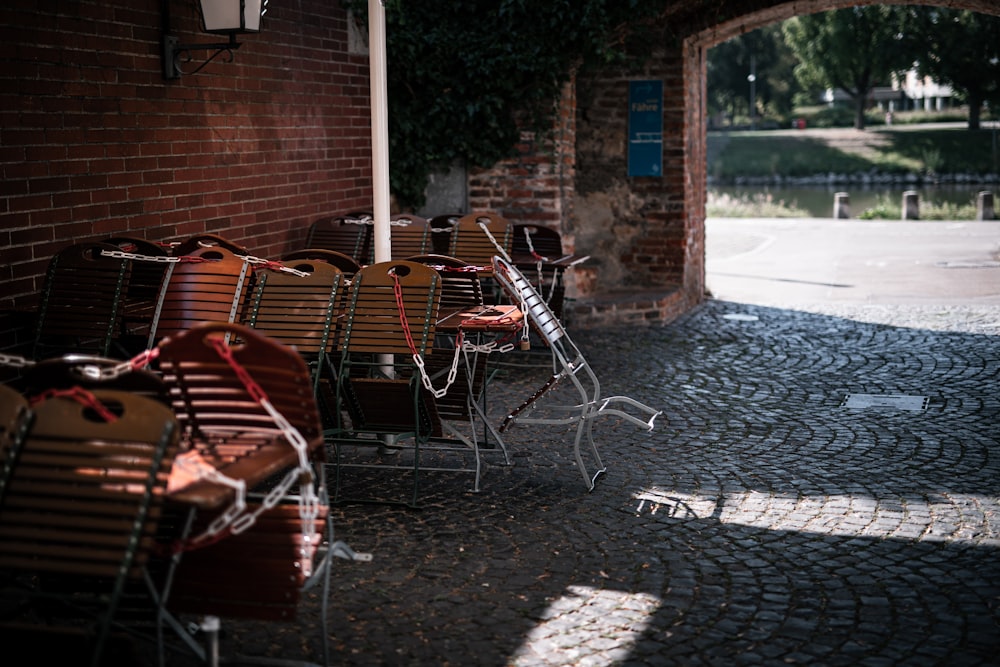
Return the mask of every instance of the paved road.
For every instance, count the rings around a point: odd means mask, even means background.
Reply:
[[[771,305],[784,305],[822,302],[883,305],[1000,304],[1000,222],[874,221],[819,219],[743,219],[713,218],[706,222],[707,286],[715,298]]]

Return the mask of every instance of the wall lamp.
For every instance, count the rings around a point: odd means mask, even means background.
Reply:
[[[219,35],[228,35],[228,42],[217,43],[180,44],[177,38],[171,34],[169,4],[171,0],[161,0],[162,36],[162,55],[163,75],[165,79],[177,79],[183,74],[192,74],[197,73],[221,54],[225,62],[233,62],[234,52],[241,45],[236,40],[236,34],[259,33],[261,18],[267,9],[267,0],[199,0],[203,28],[204,32]],[[206,50],[212,52],[205,60],[192,69],[184,68],[195,59],[192,52]]]

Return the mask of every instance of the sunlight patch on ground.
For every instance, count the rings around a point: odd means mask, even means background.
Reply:
[[[640,639],[660,605],[660,599],[647,593],[633,593],[617,590],[604,590],[586,586],[569,586],[561,597],[551,603],[540,621],[529,633],[508,664],[513,665],[583,665],[602,667],[620,663],[628,658],[636,641]]]
[[[634,494],[636,515],[672,519],[710,520],[771,530],[811,532],[816,534],[880,539],[891,538],[924,541],[953,541],[974,543],[978,546],[1000,546],[1000,499],[982,495],[947,493],[918,493],[882,498],[861,495],[785,495],[755,490],[716,495],[687,493],[651,488]]]

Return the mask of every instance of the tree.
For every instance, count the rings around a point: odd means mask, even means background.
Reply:
[[[711,113],[726,112],[731,116],[749,107],[749,77],[752,71],[756,77],[754,89],[755,116],[764,116],[770,113],[783,114],[791,111],[794,86],[790,85],[794,59],[782,36],[780,24],[774,24],[745,34],[722,43],[708,51],[707,76],[708,105]]]
[[[888,82],[892,74],[909,69],[913,62],[912,57],[904,47],[902,28],[907,9],[900,7],[879,5],[853,8],[797,17],[784,22],[783,29],[788,43],[800,61],[794,72],[801,85],[807,88],[820,84],[827,88],[845,90],[855,104],[855,128],[864,129],[866,108],[870,91],[878,84]]]
[[[984,15],[965,10],[954,10],[931,7],[911,7],[906,32],[912,50],[916,55],[919,73],[949,84],[956,92],[964,97],[969,107],[968,129],[979,129],[983,102],[1000,103],[1000,17]]]
[[[422,205],[429,173],[459,161],[484,168],[513,155],[523,129],[543,134],[553,127],[555,107],[562,87],[575,69],[593,63],[608,64],[625,60],[625,26],[635,26],[661,6],[663,0],[553,0],[547,3],[530,0],[479,0],[472,2],[414,2],[387,0],[385,4],[386,27],[390,181],[398,201],[405,206]],[[346,0],[345,4],[358,17],[367,18],[366,0]]]

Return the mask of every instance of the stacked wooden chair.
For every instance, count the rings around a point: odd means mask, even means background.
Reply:
[[[429,471],[459,471],[475,474],[474,491],[479,488],[481,462],[478,443],[442,419],[437,400],[461,381],[457,377],[460,350],[434,350],[442,281],[434,268],[402,259],[365,266],[354,278],[346,300],[345,324],[340,341],[339,375],[336,404],[342,421],[326,433],[332,448],[336,481],[334,499],[341,502],[370,501],[418,505],[422,475]],[[411,478],[407,493],[378,497],[353,491],[352,472],[366,467],[400,471]],[[426,361],[431,355],[446,354],[452,363],[443,377],[432,378]]]
[[[431,237],[430,239],[431,243],[427,252],[440,255],[448,255],[451,249],[451,243],[452,235],[458,221],[465,214],[457,213],[449,213],[436,215],[428,219],[428,223]]]
[[[184,332],[200,322],[238,322],[242,320],[247,296],[252,287],[253,274],[251,264],[227,248],[217,245],[194,248],[178,257],[178,261],[168,263],[151,324],[147,347],[152,349],[158,340]]]
[[[0,426],[0,574],[44,572],[76,601],[82,593],[62,582],[87,574],[87,587],[100,593],[107,605],[95,607],[99,624],[89,635],[97,664],[110,631],[134,625],[117,619],[121,600],[129,599],[129,611],[144,611],[149,633],[164,647],[180,648],[211,664],[218,651],[218,634],[205,632],[206,644],[192,637],[188,617],[294,620],[304,592],[320,587],[322,652],[327,663],[326,626],[331,558],[369,559],[333,538],[325,480],[323,431],[314,388],[314,377],[305,356],[277,339],[284,331],[273,317],[285,272],[275,272],[261,285],[256,324],[269,328],[275,337],[238,323],[204,322],[160,340],[154,348],[126,362],[79,355],[35,363],[23,379],[26,389],[53,395],[33,410],[26,410],[18,392],[0,386],[0,422],[13,423],[12,414],[35,418],[24,439],[11,436],[24,429]],[[340,273],[325,264],[326,299],[331,302]],[[126,502],[134,504],[135,519],[123,508],[114,516],[97,503]],[[91,583],[113,572],[120,572],[102,589]],[[308,296],[297,294],[298,306],[311,306]],[[328,345],[321,341],[314,344],[316,354]],[[101,559],[103,570],[86,563]],[[153,433],[169,434],[154,442]],[[296,664],[286,659],[273,664]]]
[[[167,483],[179,442],[179,427],[171,410],[161,402],[131,392],[103,389],[56,392],[27,409],[27,403],[9,388],[0,386],[0,516],[0,570],[4,596],[19,600],[21,615],[11,622],[4,646],[13,655],[26,650],[43,663],[47,650],[71,642],[78,661],[82,652],[90,665],[103,665],[110,636],[120,628],[136,626],[135,609],[146,612],[145,627],[154,638],[162,610],[147,568],[160,550],[159,525],[163,517]],[[34,637],[35,645],[15,648],[16,644]]]
[[[575,265],[585,261],[589,257],[564,253],[560,233],[552,228],[533,224],[514,224],[510,260],[533,284],[557,317],[563,318],[565,291],[565,272]]]
[[[311,373],[300,353],[243,324],[203,323],[158,345],[157,361],[179,422],[183,451],[172,477],[168,495],[173,507],[189,509],[191,531],[180,543],[168,609],[174,613],[277,620],[294,620],[303,592],[320,585],[322,652],[328,665],[326,638],[330,562],[333,557],[367,559],[340,542],[333,542],[324,474],[324,438]]]
[[[32,355],[36,359],[58,356],[70,352],[76,352],[108,355],[121,331],[123,306],[128,289],[129,261],[112,255],[119,248],[108,243],[85,242],[65,247],[51,258],[40,298]]]
[[[102,241],[111,244],[127,256],[138,255],[149,259],[130,261],[129,276],[123,299],[122,309],[120,343],[128,353],[134,354],[140,352],[148,340],[153,318],[167,266],[166,261],[155,261],[168,257],[169,253],[165,246],[145,239],[127,236],[113,236]]]
[[[513,226],[509,221],[495,213],[469,213],[458,220],[451,235],[451,244],[448,254],[476,266],[481,267],[486,276],[492,271],[491,259],[495,256],[509,258],[513,240]]]
[[[344,275],[348,279],[360,270],[362,265],[354,258],[338,251],[320,248],[306,248],[285,253],[280,260],[285,263],[293,263],[299,261],[321,261],[338,268]]]
[[[371,254],[373,229],[371,212],[355,212],[337,216],[330,216],[318,219],[310,225],[305,242],[305,247],[311,249],[324,249],[337,251],[353,258],[361,264],[366,263]]]

